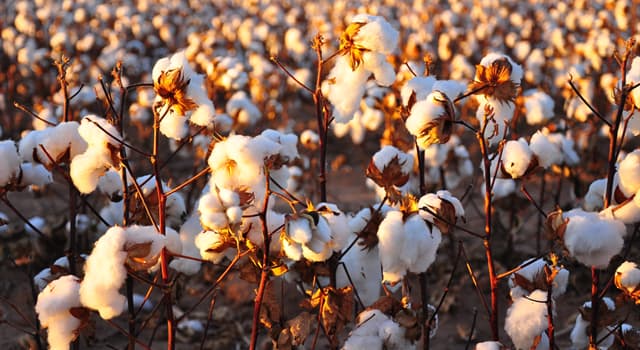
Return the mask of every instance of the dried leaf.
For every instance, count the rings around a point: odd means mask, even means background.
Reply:
[[[260,310],[260,321],[266,328],[271,329],[275,323],[279,323],[281,316],[281,305],[277,297],[277,293],[274,289],[272,282],[268,282],[265,287],[262,303]]]
[[[391,296],[385,296],[387,295],[381,297],[368,307],[368,309],[376,309],[387,315],[392,316],[396,314],[403,309],[402,303]]]
[[[312,325],[315,321],[315,316],[305,311],[287,322],[288,328],[292,337],[291,342],[292,345],[299,346],[303,345],[306,339],[311,332],[312,328]]]

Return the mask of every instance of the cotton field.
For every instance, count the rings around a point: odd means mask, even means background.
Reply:
[[[23,0],[2,2],[0,66],[0,344],[7,349],[404,349],[551,350],[640,349],[640,271],[639,264],[640,194],[640,4],[633,0],[495,2],[491,1],[243,1],[123,0],[114,2]]]

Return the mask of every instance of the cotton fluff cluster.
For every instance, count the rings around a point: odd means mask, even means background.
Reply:
[[[392,65],[386,61],[386,56],[392,53],[396,48],[398,44],[399,33],[383,17],[360,14],[352,18],[351,23],[343,35],[341,42],[341,48],[345,52],[336,58],[335,65],[330,72],[328,80],[325,84],[323,90],[328,90],[325,94],[334,107],[333,115],[338,123],[346,123],[351,119],[358,108],[363,95],[368,78],[373,74],[378,84],[385,86],[391,85],[395,80],[395,73]]]
[[[522,268],[510,276],[509,280],[510,294],[511,298],[514,299],[526,296],[532,291],[526,289],[518,284],[515,277],[516,274],[525,279],[537,287],[542,287],[539,283],[546,283],[545,265],[553,271],[554,267],[546,262],[542,259],[537,259],[531,263],[532,259],[528,259],[521,264]],[[567,269],[556,267],[557,273],[552,283],[552,298],[556,298],[564,293],[567,287],[569,276],[569,272]]]
[[[457,188],[463,180],[473,175],[474,167],[470,159],[469,151],[461,142],[458,136],[452,135],[448,142],[443,144],[434,144],[424,149],[425,169],[426,167],[425,179],[425,183],[436,185],[443,181],[441,171],[444,170],[444,179],[448,188]]]
[[[491,53],[482,58],[477,68],[473,86],[490,86],[479,92],[479,98],[480,104],[475,115],[479,121],[481,126],[484,127],[484,120],[485,116],[493,116],[487,120],[484,136],[491,144],[495,144],[504,137],[505,131],[513,116],[515,111],[515,105],[514,100],[517,94],[523,75],[522,67],[514,62],[511,58],[505,55],[496,53]],[[489,110],[493,111],[491,115],[488,114]]]
[[[0,141],[0,157],[3,161],[3,165],[0,169],[0,187],[4,187],[14,180],[18,176],[20,169],[20,159],[14,142],[10,140]]]
[[[182,255],[188,256],[196,258],[201,258],[198,247],[195,244],[195,240],[198,234],[203,231],[199,217],[195,212],[184,222],[179,231],[179,236],[182,246]],[[172,260],[169,266],[175,270],[189,276],[196,274],[200,269],[201,265],[200,261],[179,257]]]
[[[65,272],[69,270],[69,259],[65,256],[59,258],[53,263],[51,267],[48,267],[42,270],[37,274],[33,278],[34,283],[39,291],[43,291],[48,284],[53,280],[61,276],[60,272]]]
[[[187,61],[183,50],[168,57],[164,57],[157,61],[152,70],[152,76],[156,95],[154,106],[160,120],[160,131],[169,138],[176,139],[183,139],[188,133],[187,120],[195,125],[211,127],[214,119],[215,112],[214,105],[208,97],[203,85],[204,77],[194,72]]]
[[[623,244],[623,238],[626,233],[625,225],[620,221],[606,217],[597,213],[590,212],[586,212],[580,209],[574,209],[563,214],[563,218],[568,221],[563,239],[565,246],[571,255],[579,262],[589,266],[594,266],[597,268],[606,268],[612,257],[621,251]]]
[[[634,262],[626,261],[617,268],[614,281],[616,286],[626,294],[630,296],[635,299],[637,304],[640,304],[640,270]]]
[[[552,98],[544,92],[539,90],[531,89],[523,93],[526,113],[526,120],[528,125],[534,125],[543,124],[554,116],[554,106],[555,104]]]
[[[356,110],[351,119],[345,123],[338,122],[332,123],[332,129],[334,133],[339,139],[349,134],[354,144],[361,144],[364,140],[367,131],[377,131],[384,120],[384,115],[383,111],[379,109],[379,105],[388,91],[388,89],[380,86],[374,81],[367,81],[364,96],[360,104],[360,108]]]
[[[539,165],[546,169],[554,165],[560,165],[565,164],[569,166],[573,166],[579,163],[580,159],[574,148],[574,141],[567,135],[560,133],[551,133],[546,127],[541,130],[536,132],[530,139],[529,146],[532,152],[536,155]]]
[[[502,153],[502,158],[500,161],[499,157],[495,157],[492,163],[492,168],[495,168],[499,160],[501,164],[501,172],[508,178],[514,178],[514,179],[522,177],[530,168],[533,155],[526,140],[522,138],[518,140],[510,140],[505,143]]]
[[[605,215],[619,220],[627,224],[631,224],[640,221],[640,163],[640,150],[634,150],[618,163],[614,183],[617,195],[612,198],[615,205],[611,206],[603,211]],[[592,196],[602,195],[601,199],[603,201],[606,183],[605,179],[598,186],[604,187],[599,194],[598,187],[594,187],[594,192]]]
[[[315,210],[312,208],[301,213],[286,216],[284,231],[281,237],[282,245],[282,249],[288,258],[295,261],[299,261],[303,258],[312,262],[319,262],[327,260],[334,251],[338,252],[342,250],[350,233],[346,216],[335,204],[327,203],[320,203]]]
[[[418,203],[419,213],[423,219],[436,225],[442,233],[448,233],[451,229],[451,224],[455,224],[458,218],[464,218],[465,212],[461,202],[448,191],[444,190],[441,190],[436,193],[429,193],[420,198]],[[434,216],[432,213],[436,213],[438,217]]]
[[[222,141],[216,143],[208,159],[208,163],[212,173],[209,184],[210,188],[226,189],[237,192],[246,192],[254,195],[254,205],[260,208],[264,200],[266,184],[264,167],[268,165],[271,176],[281,185],[285,187],[288,176],[288,168],[284,165],[298,157],[297,146],[297,137],[292,134],[283,134],[273,130],[265,130],[262,134],[255,137],[251,137],[240,135],[233,135]]]
[[[375,309],[369,309],[360,313],[357,318],[357,328],[353,330],[343,346],[341,350],[379,349],[391,349],[395,350],[406,349],[416,349],[416,344],[405,338],[406,329],[379,310]]]
[[[253,126],[262,116],[261,112],[244,91],[238,91],[230,97],[226,105],[226,112],[237,124],[245,126]]]
[[[18,147],[20,156],[23,162],[29,162],[42,163],[48,168],[53,167],[53,163],[46,153],[50,155],[54,162],[59,162],[69,149],[69,160],[86,151],[87,143],[79,133],[79,123],[74,121],[60,123],[54,127],[51,127],[40,130],[31,131],[24,135],[20,141]],[[42,150],[43,147],[47,153]]]
[[[487,341],[476,344],[475,350],[499,350],[503,349],[503,347],[501,343],[494,341]]]
[[[83,118],[77,131],[88,146],[84,152],[74,157],[71,162],[70,169],[70,175],[76,188],[82,193],[87,194],[93,192],[98,185],[100,179],[106,172],[109,168],[119,168],[119,153],[121,136],[114,126],[107,122],[107,120],[93,115],[88,115]],[[102,130],[107,130],[108,134]]]
[[[590,327],[590,322],[584,318],[581,312],[577,317],[574,327],[571,332],[570,336],[573,347],[577,350],[584,350],[588,348],[589,344],[588,334]],[[598,349],[605,350],[612,346],[615,339],[615,332],[612,332],[612,324],[598,329],[596,339],[598,339]],[[600,316],[600,320],[604,317],[606,313],[610,313],[616,310],[614,301],[608,297],[603,297],[599,308]],[[582,308],[588,310],[592,308],[592,304],[590,300],[583,304]],[[602,309],[606,307],[606,311]]]
[[[549,349],[548,339],[544,331],[548,327],[547,310],[547,305],[546,303],[548,295],[547,291],[535,290],[526,297],[515,298],[512,304],[507,311],[507,315],[505,321],[505,330],[512,340],[517,350],[526,350],[531,349],[536,337],[540,336],[541,340],[536,348],[537,350]]]
[[[42,327],[48,329],[48,341],[50,349],[55,350],[64,350],[69,349],[69,345],[77,336],[76,332],[81,324],[81,320],[75,317],[69,310],[73,308],[82,307],[79,299],[80,281],[77,277],[71,275],[65,275],[51,282],[39,293],[36,304],[35,309]]]
[[[383,273],[383,281],[394,285],[401,280],[408,272],[417,273],[425,272],[435,260],[438,247],[441,241],[441,233],[437,226],[432,226],[433,222],[427,223],[421,214],[411,213],[406,216],[403,212],[395,210],[388,212],[380,224],[377,232],[379,252]]]
[[[180,239],[178,233],[168,227],[165,235],[159,234],[153,226],[134,226],[125,227],[113,226],[97,241],[85,264],[85,276],[80,286],[80,300],[82,305],[98,311],[103,319],[110,319],[119,315],[125,308],[126,298],[118,292],[127,275],[127,265],[136,270],[145,270],[155,266],[164,247],[171,252],[180,254],[182,250]]]
[[[447,95],[443,91],[435,90],[428,95],[424,100],[418,100],[411,109],[410,114],[405,123],[408,131],[415,137],[420,147],[425,148],[435,143],[441,144],[448,141],[452,131],[455,114],[453,104]]]

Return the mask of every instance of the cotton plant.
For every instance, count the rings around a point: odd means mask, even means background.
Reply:
[[[80,301],[83,306],[98,311],[103,319],[110,319],[119,315],[124,311],[126,299],[119,291],[125,280],[128,268],[137,271],[145,271],[154,267],[158,262],[162,250],[166,248],[170,252],[177,254],[182,252],[181,242],[178,233],[172,229],[167,228],[166,235],[162,235],[152,226],[140,226],[135,225],[126,227],[113,226],[104,233],[96,243],[91,253],[86,259],[84,278],[79,287]]]
[[[154,105],[155,112],[160,120],[160,130],[165,136],[175,139],[182,139],[188,135],[188,121],[195,125],[211,127],[215,113],[214,105],[208,97],[203,85],[204,77],[194,72],[186,58],[183,50],[168,57],[164,57],[157,61],[152,70],[152,77],[156,94]]]
[[[78,331],[83,322],[88,322],[81,318],[82,312],[82,306],[80,300],[80,279],[72,275],[65,275],[48,283],[44,289],[42,289],[38,295],[35,309],[42,327],[48,329],[47,338],[50,349],[55,350],[60,350],[69,349],[70,343],[74,341],[78,336]]]
[[[484,131],[484,137],[491,145],[495,144],[502,139],[515,112],[515,102],[523,75],[522,67],[514,62],[511,58],[505,55],[497,53],[490,53],[484,57],[476,67],[476,73],[473,81],[468,88],[472,91],[476,91],[478,95],[480,104],[475,115]]]
[[[358,108],[364,94],[367,81],[372,74],[379,85],[390,86],[395,80],[395,72],[392,65],[386,61],[386,56],[392,53],[396,48],[398,44],[399,33],[383,17],[360,14],[353,17],[350,24],[345,30],[340,39],[340,55],[336,58],[334,67],[329,73],[328,78],[323,87],[324,93],[334,108],[333,113],[336,122],[345,123],[351,119]]]

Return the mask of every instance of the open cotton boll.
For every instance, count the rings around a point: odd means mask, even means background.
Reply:
[[[590,211],[595,211],[603,208],[604,204],[604,194],[606,187],[607,179],[598,179],[591,183],[587,192],[584,198],[584,205],[585,210]]]
[[[379,255],[382,266],[383,274],[383,282],[396,283],[402,279],[406,273],[406,267],[402,259],[403,251],[405,244],[405,239],[403,219],[403,214],[399,211],[389,211],[378,228],[377,234],[379,241]]]
[[[169,110],[164,117],[160,122],[160,132],[167,137],[176,140],[180,140],[186,137],[188,133],[188,125],[187,123],[188,117],[182,116],[177,113],[174,108]],[[164,115],[164,109],[160,114],[160,115]]]
[[[94,115],[87,115],[82,119],[79,127],[78,128],[78,132],[83,139],[87,142],[89,148],[97,147],[104,148],[109,144],[114,147],[119,148],[122,137],[116,128],[105,119]],[[103,131],[104,128],[107,132]]]
[[[545,132],[548,130],[544,129],[543,131],[537,131],[531,138],[529,145],[531,152],[537,157],[539,165],[546,169],[553,165],[558,165],[562,164],[564,157],[561,148],[555,143],[550,140]]]
[[[626,82],[633,85],[639,83],[640,83],[640,57],[635,57],[632,61],[631,66],[626,76]],[[630,95],[636,107],[640,107],[640,92],[638,88],[632,90]]]
[[[99,179],[113,165],[110,151],[106,148],[92,147],[87,149],[84,153],[80,154],[73,158],[70,167],[70,175],[75,186],[81,193],[87,194],[93,192],[98,185]]]
[[[564,235],[564,244],[572,256],[578,261],[588,266],[594,266],[597,268],[606,268],[612,257],[621,251],[623,244],[623,237],[626,233],[625,225],[620,221],[603,217],[597,213],[590,212],[586,212],[580,209],[574,209],[563,214],[564,219],[569,219]]]
[[[618,165],[618,170],[619,180],[618,187],[626,197],[629,197],[637,192],[640,187],[640,150],[635,150],[628,154]]]
[[[511,69],[510,80],[517,84],[520,84],[523,77],[523,70],[521,66],[517,64],[508,56],[503,54],[497,53],[490,53],[483,57],[479,64],[486,67],[490,66],[494,62],[503,58],[507,60],[510,64],[512,68]]]
[[[333,115],[337,123],[345,123],[350,120],[358,108],[365,91],[365,84],[371,72],[361,69],[352,70],[347,56],[338,56],[335,60],[335,64],[329,74],[329,79],[332,79],[333,83],[327,83],[328,92],[326,95],[328,99],[334,107]]]
[[[573,328],[571,332],[570,337],[573,347],[577,350],[586,350],[589,345],[589,338],[588,338],[590,323],[583,318],[581,314],[578,314]],[[596,338],[598,341],[598,349],[605,350],[612,346],[615,339],[615,332],[612,332],[612,327],[603,327],[598,330]],[[613,300],[608,297],[603,297],[602,300],[606,306],[609,312],[614,311],[615,307]],[[591,309],[591,301],[588,301],[583,304],[583,308]],[[606,312],[604,309],[599,312]]]
[[[195,244],[199,251],[202,259],[210,261],[215,264],[218,264],[223,258],[227,256],[227,253],[230,249],[226,247],[226,239],[219,233],[212,231],[201,231],[195,238]]]
[[[463,82],[455,80],[436,80],[433,85],[432,90],[435,91],[439,91],[443,93],[452,101],[464,92],[467,88],[467,84]],[[461,100],[461,103],[465,103],[463,102],[467,100],[465,99]]]
[[[494,200],[495,199],[503,198],[508,196],[515,192],[516,188],[516,182],[512,179],[504,179],[496,178],[493,183],[492,192]],[[484,188],[484,182],[481,187]]]
[[[180,228],[179,235],[182,247],[182,254],[186,256],[197,258],[201,258],[199,249],[195,244],[195,239],[199,233],[203,231],[198,215],[192,214]],[[201,262],[195,260],[183,258],[176,258],[171,261],[169,266],[175,270],[190,276],[195,274],[200,270]]]
[[[487,342],[483,342],[476,344],[475,350],[500,350],[503,348],[501,343],[494,341],[485,341]]]
[[[617,287],[624,290],[628,293],[632,293],[636,291],[640,288],[640,270],[635,263],[628,261],[624,261],[616,270],[615,281]]]
[[[547,266],[553,268],[542,259],[536,259],[535,261],[531,262],[534,258],[530,259],[526,260],[519,266],[524,266],[509,277],[510,294],[512,299],[516,299],[524,296],[528,296],[530,292],[517,284],[515,274],[517,274],[521,277],[531,282],[542,276],[545,276],[544,267]],[[560,268],[555,277],[552,284],[552,298],[555,298],[565,293],[568,282],[569,271],[563,268]]]
[[[438,228],[434,226],[430,230],[420,215],[412,215],[404,224],[405,237],[404,240],[404,247],[402,257],[406,262],[409,272],[420,273],[425,272],[435,260],[438,247],[441,241],[441,234]]]
[[[618,220],[626,224],[633,224],[640,221],[640,198],[637,198],[640,193],[636,193],[631,200],[625,201],[619,204],[612,205],[605,209],[601,211],[601,215],[608,218]]]
[[[393,146],[388,145],[385,146],[373,155],[372,160],[377,169],[382,173],[387,166],[396,158],[401,168],[403,174],[410,174],[413,168],[414,160],[412,156],[406,153],[401,151]]]
[[[33,185],[39,187],[43,187],[46,185],[53,183],[53,178],[51,172],[45,168],[42,164],[24,163],[20,165],[21,176],[20,181],[20,186],[28,186]]]
[[[393,52],[398,45],[399,32],[392,27],[383,17],[364,14],[358,14],[352,18],[351,23],[365,23],[354,36],[353,40],[355,44],[368,50],[385,54],[389,54]]]
[[[382,279],[380,268],[380,262],[379,258],[378,247],[374,246],[371,250],[356,244],[343,256],[341,260],[349,274],[350,280],[343,269],[338,269],[337,276],[337,285],[339,288],[349,286],[353,283],[358,292],[360,298],[365,307],[370,305],[374,302],[379,299]],[[357,238],[355,233],[348,237],[348,243]]]
[[[511,338],[517,350],[527,350],[532,347],[535,337],[539,336],[548,327],[547,310],[547,292],[539,290],[535,290],[527,297],[516,298],[507,311],[504,329]]]
[[[119,201],[122,197],[122,193],[123,187],[121,174],[117,171],[113,169],[108,169],[104,175],[99,178],[98,183],[98,188],[101,192],[109,197],[113,201]]]
[[[529,168],[532,158],[532,152],[529,148],[529,144],[522,138],[516,141],[514,140],[507,141],[503,149],[502,160],[502,168],[513,178],[519,178],[523,176]]]
[[[410,340],[405,337],[406,329],[402,327],[396,322],[390,319],[383,322],[380,326],[378,332],[379,337],[384,340],[384,344],[386,349],[405,349],[407,350],[414,349],[417,347]]]
[[[402,87],[401,92],[401,97],[403,106],[408,106],[411,96],[411,95],[415,93],[415,101],[422,101],[432,92],[434,83],[437,82],[435,78],[431,76],[423,77],[425,76],[419,76],[408,80],[406,84]]]
[[[276,130],[270,129],[265,129],[261,134],[261,136],[265,137],[281,146],[278,152],[283,157],[285,161],[292,161],[300,156],[297,149],[298,138],[295,134],[287,133],[282,133]]]
[[[363,55],[363,69],[370,71],[373,75],[377,83],[382,86],[389,86],[394,83],[396,76],[395,71],[393,67],[387,60],[385,55],[373,52],[366,51]]]
[[[45,289],[39,294],[35,308],[38,317],[43,328],[48,328],[48,341],[50,349],[55,350],[60,350],[69,349],[69,345],[78,335],[77,330],[82,321],[71,314],[70,309],[81,306],[79,296],[80,280],[76,277],[72,275],[65,275],[49,283]]]
[[[554,102],[551,97],[542,91],[532,89],[523,94],[525,103],[526,115],[527,124],[532,125],[542,124],[554,117]]]
[[[14,142],[10,140],[0,141],[0,160],[1,158],[3,163],[0,169],[0,187],[6,186],[10,181],[16,177],[20,170],[20,160],[16,146]]]
[[[244,91],[236,91],[227,102],[225,109],[226,113],[242,125],[253,126],[261,117],[261,113],[257,106],[252,102]]]
[[[327,222],[331,232],[331,239],[330,244],[333,250],[339,253],[346,245],[351,232],[349,228],[349,221],[347,215],[339,209],[337,205],[332,203],[327,203],[321,202],[316,205],[316,209]]]

